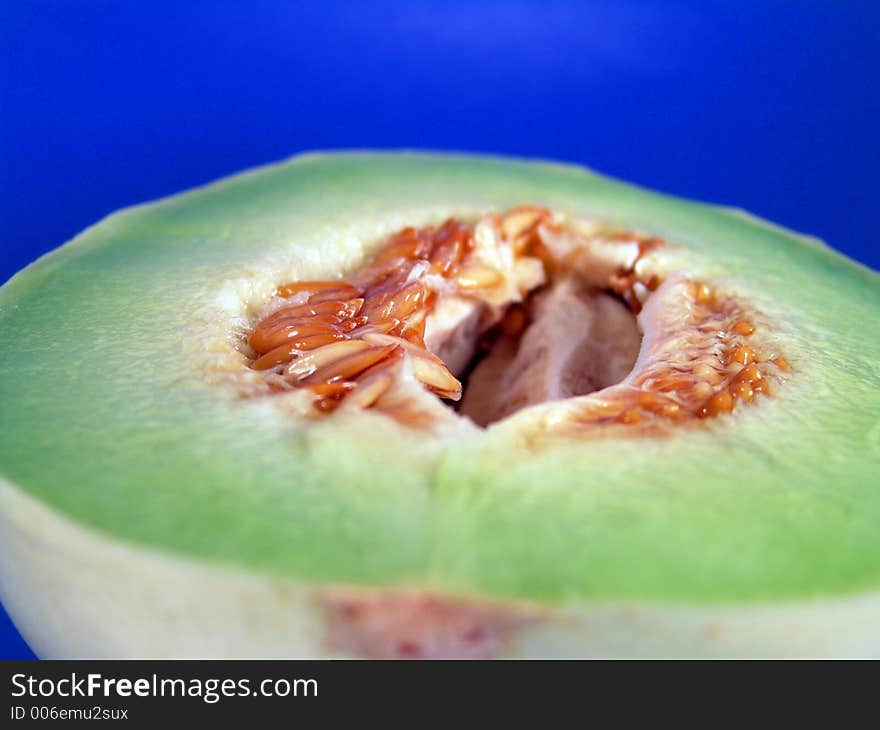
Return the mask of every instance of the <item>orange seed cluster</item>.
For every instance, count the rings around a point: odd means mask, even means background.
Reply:
[[[641,369],[627,386],[611,386],[601,399],[585,399],[581,410],[571,420],[577,428],[616,424],[630,426],[638,424],[641,429],[659,431],[668,423],[712,418],[733,411],[737,402],[752,403],[758,395],[771,396],[770,379],[778,379],[790,367],[783,357],[765,357],[749,344],[748,340],[756,331],[755,325],[748,319],[741,303],[733,297],[720,295],[702,281],[689,286],[691,309],[689,320],[675,336],[685,342],[689,357],[677,362],[658,361]],[[570,423],[565,423],[561,430],[569,430]]]
[[[393,235],[368,264],[343,281],[299,281],[282,285],[276,290],[277,307],[257,323],[247,340],[254,354],[250,367],[265,373],[273,390],[308,389],[319,412],[331,412],[344,400],[362,408],[375,407],[393,384],[402,361],[407,358],[417,379],[430,391],[443,398],[458,400],[463,386],[440,359],[428,350],[424,341],[426,319],[436,305],[438,294],[424,279],[428,274],[445,278],[454,290],[478,298],[482,290],[498,285],[501,272],[472,261],[469,256],[474,247],[474,227],[451,218],[440,226],[408,227]],[[751,403],[759,396],[771,395],[770,381],[789,369],[787,361],[780,356],[766,357],[749,343],[756,329],[745,307],[733,297],[721,295],[704,282],[695,282],[689,287],[690,317],[680,336],[687,357],[653,363],[632,376],[626,386],[610,386],[601,398],[581,397],[583,405],[575,419],[580,426],[618,424],[650,429],[660,423],[709,418],[733,411],[737,402]],[[539,233],[541,226],[555,226],[548,210],[524,205],[492,220],[517,254],[540,258],[551,275],[557,265]],[[616,233],[620,241],[639,241],[639,255],[631,266],[612,275],[606,289],[621,298],[635,315],[640,311],[648,292],[654,292],[663,283],[656,273],[636,274],[636,263],[663,240]],[[519,335],[528,325],[527,305],[511,304],[497,326],[506,335]]]
[[[257,324],[247,342],[256,354],[250,367],[275,374],[276,389],[307,388],[316,396],[315,407],[324,412],[334,410],[345,397],[362,407],[371,407],[393,383],[395,368],[406,355],[411,358],[414,374],[437,396],[458,399],[462,386],[441,360],[427,350],[424,342],[425,320],[437,297],[423,279],[428,272],[447,278],[464,277],[469,284],[473,274],[460,266],[473,244],[473,227],[451,220],[438,227],[407,228],[394,235],[368,265],[345,281],[304,281],[285,284],[277,289],[276,296],[286,301]]]

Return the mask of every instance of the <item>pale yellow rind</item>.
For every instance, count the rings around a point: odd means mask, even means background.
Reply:
[[[84,528],[23,493],[7,481],[0,479],[0,597],[29,645],[42,658],[122,657],[293,658],[330,656],[324,617],[315,587],[282,579],[229,570],[131,545]],[[880,657],[880,591],[850,597],[768,605],[730,605],[676,606],[653,603],[604,602],[562,605],[547,610],[542,619],[525,625],[510,639],[503,656],[518,658],[582,657]]]

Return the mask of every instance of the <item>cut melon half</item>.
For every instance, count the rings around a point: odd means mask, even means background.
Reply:
[[[572,166],[469,156],[347,153],[307,155],[113,215],[21,272],[0,289],[0,594],[25,638],[40,656],[348,656],[391,657],[598,656],[880,656],[880,361],[878,276],[812,240],[739,213],[647,192]]]

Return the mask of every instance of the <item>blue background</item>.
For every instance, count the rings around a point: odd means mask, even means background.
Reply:
[[[785,225],[823,237],[839,249],[875,268],[880,267],[876,217],[880,196],[880,82],[880,2],[753,1],[464,2],[186,2],[17,1],[0,5],[0,281],[115,208],[172,193],[243,168],[312,148],[411,147],[483,151],[569,160],[670,193],[740,206]],[[7,619],[0,615],[0,659],[31,656]]]

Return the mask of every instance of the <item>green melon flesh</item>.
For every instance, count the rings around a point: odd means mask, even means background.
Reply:
[[[319,585],[422,586],[448,594],[546,602],[616,600],[680,603],[763,602],[851,594],[880,588],[880,358],[878,277],[816,242],[733,212],[651,193],[569,166],[472,157],[411,154],[317,154],[237,176],[199,190],[113,215],[11,279],[0,291],[0,474],[7,482],[91,530],[174,554]],[[242,399],[193,370],[193,352],[205,351],[196,322],[225,287],[277,262],[294,262],[317,277],[352,269],[380,232],[433,220],[457,210],[503,209],[528,202],[643,230],[689,249],[687,264],[696,274],[752,301],[777,327],[780,349],[792,366],[790,382],[752,408],[664,438],[598,438],[527,454],[504,427],[442,445],[375,415],[308,425],[286,417],[264,399]]]

